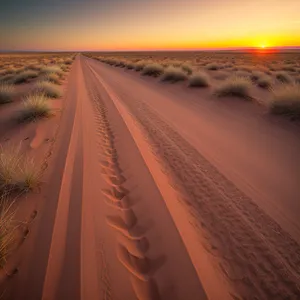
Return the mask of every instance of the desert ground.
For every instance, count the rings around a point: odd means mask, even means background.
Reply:
[[[0,54],[0,299],[9,300],[137,300],[237,300],[248,299],[265,300],[300,299],[300,84],[300,52],[268,53],[261,51],[249,53],[220,52],[36,53]]]

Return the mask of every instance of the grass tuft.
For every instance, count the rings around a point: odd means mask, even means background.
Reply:
[[[7,103],[12,102],[12,100],[15,95],[15,87],[13,85],[4,83],[0,83],[0,104],[3,104]]]
[[[275,74],[277,80],[278,80],[283,83],[291,83],[293,82],[293,78],[287,73],[283,71],[280,71]]]
[[[13,191],[26,192],[34,189],[38,185],[39,181],[39,173],[37,169],[33,160],[27,156],[22,155],[21,148],[21,143],[18,147],[14,146],[0,147],[0,191],[8,193]]]
[[[164,69],[160,64],[155,64],[149,64],[144,67],[142,71],[142,75],[149,76],[157,77],[161,75],[163,73]]]
[[[30,79],[38,77],[38,73],[37,72],[32,70],[28,70],[21,73],[12,78],[13,83],[18,84],[26,82]]]
[[[182,69],[174,67],[169,67],[165,69],[163,74],[161,78],[162,81],[169,81],[174,82],[183,81],[187,79],[187,75],[186,74]]]
[[[287,115],[294,118],[300,118],[300,84],[283,84],[277,88],[272,90],[272,98],[270,104],[269,109],[272,114]]]
[[[35,120],[40,118],[49,117],[51,114],[51,108],[48,103],[48,98],[42,93],[34,93],[29,95],[28,95],[23,102],[23,107],[20,113],[19,120],[20,122],[29,121],[35,121]]]
[[[244,98],[249,98],[250,96],[250,92],[252,84],[250,80],[248,78],[242,77],[235,77],[235,76],[227,79],[218,86],[215,88],[213,93],[218,97],[234,96]]]
[[[192,87],[208,87],[210,84],[210,79],[208,75],[208,74],[199,71],[199,72],[193,74],[189,79],[189,86]]]
[[[46,94],[44,95],[51,98],[58,98],[62,96],[62,91],[60,87],[51,82],[43,80],[36,83],[36,87],[35,88],[37,92]]]

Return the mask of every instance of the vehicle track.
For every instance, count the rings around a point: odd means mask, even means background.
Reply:
[[[114,216],[107,216],[107,224],[117,231],[122,236],[118,239],[117,252],[118,258],[131,275],[131,281],[137,298],[141,300],[147,299],[152,300],[159,300],[160,298],[155,280],[151,276],[151,261],[146,254],[149,242],[138,226],[138,219],[133,209],[133,205],[130,200],[129,192],[122,185],[126,179],[122,174],[123,173],[118,161],[118,155],[114,140],[115,136],[107,118],[107,109],[104,103],[94,87],[90,84],[89,92],[96,112],[96,120],[100,134],[99,139],[99,147],[101,147],[104,159],[101,163],[103,177],[109,185],[109,189],[102,189],[105,202],[108,206],[113,207],[116,212]]]
[[[137,121],[143,130],[155,154],[162,165],[166,174],[170,177],[170,182],[184,200],[183,204],[189,209],[196,230],[204,234],[208,242],[206,248],[220,262],[220,269],[235,288],[240,298],[245,299],[299,299],[300,295],[300,247],[282,228],[257,206],[253,201],[240,191],[171,127],[159,117],[157,113],[142,100],[138,101],[135,97],[130,98],[126,97],[126,101],[120,97],[128,110]]]

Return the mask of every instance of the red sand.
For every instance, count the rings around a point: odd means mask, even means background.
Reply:
[[[297,128],[272,121],[248,106],[203,99],[195,92],[187,92],[180,88],[149,82],[135,74],[114,69],[80,55],[76,59],[69,78],[68,91],[58,133],[40,197],[39,217],[33,225],[23,252],[18,274],[11,279],[7,299],[53,300],[68,299],[152,299],[192,300],[199,299],[298,299],[300,295],[299,281],[300,267],[299,226],[300,200],[299,185],[300,166],[297,158],[300,148],[299,132]],[[44,135],[42,130],[31,143],[33,148],[38,147]]]

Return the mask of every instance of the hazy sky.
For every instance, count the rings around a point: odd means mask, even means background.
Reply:
[[[96,0],[1,0],[0,9],[0,50],[109,50],[132,49],[169,49],[234,47],[285,46],[300,46],[300,0]]]

